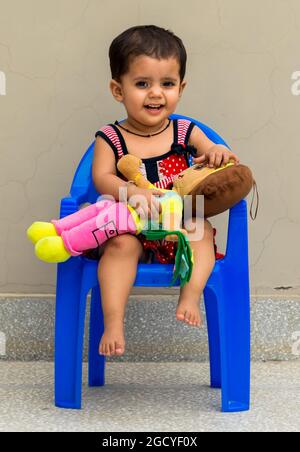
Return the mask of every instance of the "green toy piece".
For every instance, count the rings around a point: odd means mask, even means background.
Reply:
[[[178,231],[169,231],[160,229],[158,230],[143,230],[142,233],[149,240],[158,240],[163,239],[170,234],[177,235],[178,239],[178,243],[176,255],[175,260],[175,268],[172,281],[169,287],[175,285],[177,279],[180,278],[180,288],[184,287],[185,284],[189,282],[192,274],[193,264],[193,254],[187,237],[182,232]]]

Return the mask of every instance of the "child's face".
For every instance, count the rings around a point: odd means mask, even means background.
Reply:
[[[183,90],[186,84],[185,80],[180,83],[179,68],[179,64],[176,58],[172,58],[159,60],[148,56],[139,56],[133,60],[130,65],[129,70],[122,78],[120,84],[113,79],[110,86],[112,93],[117,101],[122,102],[126,109],[128,116],[141,124],[151,126],[161,122],[175,111]],[[150,105],[161,105],[160,109],[150,109],[146,107]]]

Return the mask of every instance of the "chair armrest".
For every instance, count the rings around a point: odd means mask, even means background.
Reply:
[[[78,211],[79,209],[79,199],[71,196],[67,197],[65,197],[61,200],[60,209],[60,219],[61,219]]]
[[[229,218],[227,241],[225,261],[228,263],[231,263],[235,265],[242,262],[248,266],[248,229],[247,208],[247,204],[246,199],[242,200],[232,208],[230,209]]]

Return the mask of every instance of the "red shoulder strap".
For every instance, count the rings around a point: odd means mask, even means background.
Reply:
[[[178,144],[188,144],[188,143],[190,136],[192,130],[195,125],[196,124],[190,121],[191,120],[183,119],[178,119],[178,135],[177,140],[178,138]]]
[[[103,127],[96,133],[96,137],[100,136],[105,139],[105,140],[112,148],[116,156],[116,157],[120,158],[124,155],[122,145],[119,137],[112,125],[108,125]]]

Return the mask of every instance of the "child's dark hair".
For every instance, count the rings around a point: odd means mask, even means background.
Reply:
[[[114,39],[110,46],[109,53],[111,71],[113,79],[119,82],[122,76],[128,72],[130,64],[134,58],[143,55],[160,59],[166,59],[174,56],[178,61],[180,68],[179,74],[181,82],[184,79],[186,68],[187,55],[186,50],[181,40],[173,32],[154,25],[146,25],[144,26],[137,26],[130,28],[122,33]]]

